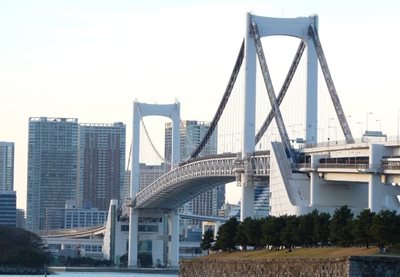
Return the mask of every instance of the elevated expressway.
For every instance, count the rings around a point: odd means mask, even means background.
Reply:
[[[322,143],[316,147],[309,147],[300,150],[301,156],[297,164],[292,165],[291,172],[285,171],[285,166],[288,167],[289,162],[282,159],[282,150],[277,147],[272,151],[271,164],[271,174],[270,189],[272,196],[270,200],[272,215],[306,213],[316,209],[323,211],[332,212],[340,206],[346,205],[353,209],[353,212],[357,213],[366,208],[376,212],[385,209],[400,211],[400,185],[400,146],[398,142],[378,142],[371,141],[341,145],[335,142]]]
[[[368,174],[380,175],[382,184],[400,184],[400,145],[397,141],[389,142],[365,142],[350,144],[341,144],[330,145],[326,143],[322,143],[314,147],[305,148],[300,150],[304,155],[304,162],[299,161],[295,168],[300,171],[305,173],[310,172],[318,172],[321,179],[336,181],[367,181]],[[317,159],[311,159],[312,155]],[[349,177],[352,174],[354,178]]]
[[[102,236],[104,233],[105,229],[105,225],[99,225],[97,226],[89,227],[85,228],[67,229],[51,230],[45,231],[41,231],[38,235],[43,238],[82,238],[98,236]]]

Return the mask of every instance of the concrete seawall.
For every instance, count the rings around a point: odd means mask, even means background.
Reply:
[[[180,273],[180,277],[194,277],[213,276],[224,277],[261,276],[274,277],[278,276],[305,277],[369,277],[383,276],[388,277],[400,277],[400,257],[364,256],[350,256],[352,257],[328,258],[282,258],[260,259],[198,259],[183,261],[181,262]]]

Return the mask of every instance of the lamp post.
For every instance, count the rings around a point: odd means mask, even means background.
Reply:
[[[356,123],[359,125],[360,125],[360,136],[361,134],[360,138],[361,140],[363,135],[363,131],[362,122],[360,121]]]
[[[380,119],[376,119],[376,123],[377,121],[379,125],[379,131],[381,131],[381,120]]]
[[[368,123],[369,115],[370,115],[374,114],[371,112],[367,112],[366,117],[366,134],[368,130]]]
[[[331,128],[335,128],[335,127],[330,125],[330,121],[332,120],[332,121],[336,120],[333,118],[329,118],[328,127],[328,136],[331,137],[334,135],[332,134],[331,136],[330,131]],[[335,135],[335,141],[337,141],[337,132]]]
[[[348,124],[351,131],[351,123],[352,119],[351,121],[352,117],[353,116],[349,115],[347,116],[348,120]]]
[[[321,137],[320,135],[321,139],[320,141],[323,142],[325,141],[324,133],[324,129],[322,128],[317,128],[317,132],[321,132]]]
[[[400,119],[400,109],[398,109],[397,112],[397,142],[399,145],[400,127],[399,128],[400,121],[399,123]]]

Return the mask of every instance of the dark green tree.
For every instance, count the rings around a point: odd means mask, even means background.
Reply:
[[[354,239],[355,237],[355,242],[358,243],[365,244],[366,248],[369,248],[370,243],[374,241],[374,237],[372,234],[371,229],[373,221],[375,214],[368,209],[365,209],[358,215],[354,221],[353,231]]]
[[[286,222],[284,217],[277,217],[271,216],[267,218],[266,219],[261,226],[262,232],[262,243],[266,245],[271,246],[276,249],[279,249],[283,244],[281,238],[281,233],[283,230],[285,226]]]
[[[252,219],[247,222],[246,227],[246,232],[248,240],[248,246],[252,246],[256,249],[261,249],[264,245],[262,242],[262,231],[261,227],[265,220],[266,219]]]
[[[128,263],[128,253],[126,253],[119,258],[121,268],[122,267],[127,267]]]
[[[353,222],[353,214],[350,209],[346,206],[342,206],[342,207],[336,210],[332,218],[330,226],[330,234],[331,242],[336,245],[347,247],[351,246],[353,244],[354,238],[352,234]]]
[[[152,258],[152,254],[147,252],[141,252],[139,253],[138,254],[138,260],[140,264],[140,267],[147,268],[152,267],[153,263]]]
[[[393,245],[399,241],[399,231],[400,229],[399,218],[396,214],[396,211],[383,210],[378,213],[374,216],[371,228],[371,232],[374,238],[378,244],[378,247],[381,249],[389,245]]]
[[[293,216],[286,216],[282,217],[285,219],[286,224],[281,233],[281,240],[286,249],[290,252],[291,252],[293,247],[298,243],[298,220],[297,216],[291,215]]]
[[[327,245],[329,241],[330,235],[330,220],[331,216],[327,213],[320,213],[316,210],[314,210],[311,214],[311,215],[313,219],[313,226],[312,237],[313,245]]]
[[[113,265],[113,262],[112,261],[103,259],[103,260],[91,258],[92,257],[67,257],[66,262],[66,266],[85,267],[94,267],[105,266],[109,266]]]
[[[215,250],[231,251],[236,249],[236,244],[235,240],[237,229],[237,227],[239,223],[235,217],[232,217],[224,224],[220,226],[217,236],[217,239],[215,244],[214,247]]]
[[[306,247],[312,246],[314,244],[313,242],[314,220],[313,215],[314,214],[310,213],[308,214],[302,215],[298,217],[298,234],[297,232],[298,239],[298,243],[303,246]]]
[[[50,256],[42,240],[38,235],[23,229],[18,228],[0,227],[0,265],[24,266],[25,267],[42,268],[50,262]]]
[[[201,249],[203,250],[207,250],[207,254],[209,254],[209,249],[211,249],[212,245],[212,244],[214,241],[214,231],[212,229],[207,229],[203,235],[202,240],[200,244]]]
[[[247,247],[249,243],[248,236],[248,230],[247,226],[251,220],[250,216],[242,222],[239,222],[238,227],[237,225],[237,230],[236,234],[235,239],[236,244],[241,246],[243,251],[247,250]]]

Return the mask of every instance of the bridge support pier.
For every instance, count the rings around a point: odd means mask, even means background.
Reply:
[[[370,144],[370,167],[374,168],[376,167],[377,172],[371,173],[369,177],[368,188],[368,208],[373,212],[378,212],[381,210],[382,202],[382,197],[381,192],[383,184],[382,184],[380,176],[378,173],[379,169],[377,166],[379,166],[381,162],[381,157],[385,155],[385,146],[377,144]]]
[[[170,266],[170,267],[175,268],[179,268],[179,216],[177,210],[172,210],[168,215],[168,232],[169,236],[168,243],[168,258]]]
[[[254,186],[251,184],[245,182],[243,183],[242,184],[242,196],[241,207],[240,220],[243,222],[244,219],[248,217],[253,217],[254,215]]]
[[[321,183],[318,172],[316,170],[311,172],[310,179],[310,207],[313,207],[319,205],[320,191],[320,187]],[[311,155],[311,167],[315,169],[318,165],[320,156],[318,155]]]
[[[380,180],[380,176],[375,174],[371,174],[369,177],[368,188],[368,208],[373,212],[378,212],[382,209],[380,209],[381,205],[381,188],[382,184]]]
[[[320,178],[318,173],[316,169],[318,168],[319,163],[319,159],[326,157],[328,157],[328,155],[311,155],[311,166],[313,170],[310,175],[310,207],[315,207],[321,204],[320,201],[320,196],[321,198],[320,191],[321,185],[323,182]]]
[[[131,208],[130,209],[130,213],[129,234],[129,242],[128,267],[131,268],[136,268],[138,264],[138,215],[139,211],[135,209]]]

